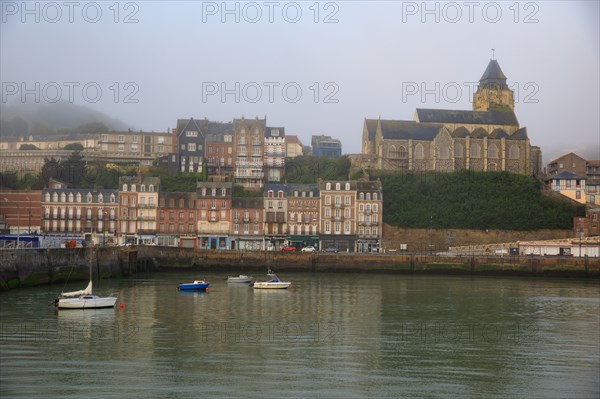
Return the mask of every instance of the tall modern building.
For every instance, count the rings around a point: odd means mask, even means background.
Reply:
[[[321,135],[319,136],[313,135],[311,141],[312,151],[312,155],[318,157],[340,157],[342,154],[342,148],[341,141],[333,138],[329,136]]]

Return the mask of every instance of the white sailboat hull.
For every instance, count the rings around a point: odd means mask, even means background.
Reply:
[[[114,307],[117,300],[117,297],[100,297],[92,295],[87,295],[76,298],[59,298],[58,300],[57,307],[60,309],[86,309],[105,308]]]
[[[267,281],[265,282],[255,282],[253,286],[254,289],[287,289],[291,284],[291,282],[285,282],[281,281],[275,282],[271,281]]]

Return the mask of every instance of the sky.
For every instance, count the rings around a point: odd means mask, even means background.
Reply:
[[[490,59],[496,58],[515,93],[515,111],[520,124],[527,127],[531,143],[541,147],[545,162],[572,150],[587,158],[600,159],[600,132],[599,1],[504,2],[482,1],[435,2],[387,1],[288,2],[284,1],[230,2],[217,1],[41,2],[1,1],[0,68],[3,104],[66,101],[93,108],[123,121],[136,130],[165,131],[176,126],[177,119],[195,117],[218,121],[267,116],[267,125],[284,127],[287,135],[297,135],[304,144],[310,144],[311,135],[327,134],[342,141],[344,153],[360,153],[364,118],[412,120],[416,108],[472,110],[472,94]]]

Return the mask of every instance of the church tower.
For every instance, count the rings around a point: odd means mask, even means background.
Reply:
[[[514,92],[510,89],[506,83],[507,79],[496,60],[492,58],[479,82],[478,90],[474,93],[473,104],[473,111],[485,111],[496,110],[494,111],[510,110],[514,111]]]

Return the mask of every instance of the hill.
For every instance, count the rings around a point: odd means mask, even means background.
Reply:
[[[120,120],[112,118],[105,114],[85,106],[76,105],[65,101],[54,103],[30,103],[9,105],[5,104],[0,106],[0,137],[52,136],[53,135],[71,133],[86,125],[103,125],[110,130],[126,130],[130,127]]]
[[[540,182],[530,177],[508,173],[459,171],[454,173],[400,174],[379,176],[382,182],[384,194],[384,222],[397,227],[410,228],[434,228],[522,230],[555,229],[572,229],[572,217],[585,215],[585,207],[568,201],[543,195]]]

